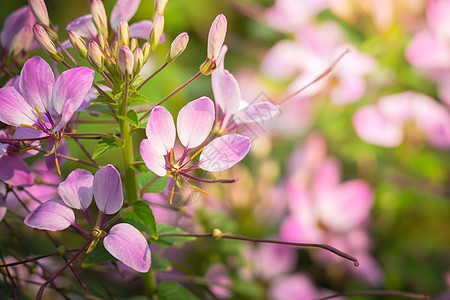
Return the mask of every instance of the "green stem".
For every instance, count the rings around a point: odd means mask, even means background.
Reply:
[[[132,166],[134,162],[133,145],[131,130],[130,126],[128,122],[124,120],[120,120],[121,137],[124,143],[122,150],[123,156],[123,160],[125,172],[123,179],[124,186],[128,197],[128,203],[130,206],[135,204],[138,198],[136,183],[135,172]],[[128,89],[129,85],[126,81],[125,86],[123,102],[119,106],[119,114],[123,116],[127,116],[127,105]]]
[[[155,274],[153,270],[151,268],[147,273],[143,274],[142,275],[142,276],[144,283],[146,294],[148,299],[153,299],[153,295],[155,295],[156,291],[156,285]]]

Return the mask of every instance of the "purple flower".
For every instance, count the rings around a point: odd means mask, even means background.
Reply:
[[[238,134],[231,134],[217,138],[204,147],[198,162],[188,166],[189,160],[186,161],[186,157],[189,150],[198,147],[204,143],[212,128],[214,121],[214,103],[207,97],[202,97],[190,102],[181,109],[177,118],[177,129],[175,127],[172,116],[168,110],[161,106],[154,107],[150,115],[146,129],[147,138],[142,141],[140,147],[140,153],[147,167],[152,171],[159,176],[164,176],[168,173],[174,177],[175,182],[179,180],[179,176],[191,178],[202,181],[186,173],[198,167],[209,172],[216,172],[226,170],[244,158],[250,148],[250,139]],[[185,148],[180,160],[176,162],[172,155],[176,137],[176,131],[178,132],[178,136],[181,143]],[[191,161],[197,154],[198,152],[191,157]]]
[[[29,7],[25,6],[10,14],[5,21],[3,28],[0,35],[0,39],[3,51],[6,52],[14,57],[18,56],[23,57],[29,54],[32,49],[33,35],[32,27],[36,22],[36,21]]]
[[[76,223],[73,209],[81,209],[91,227],[91,236],[97,240],[105,235],[103,242],[106,249],[116,258],[131,268],[139,272],[147,272],[151,266],[150,252],[148,244],[144,236],[134,227],[126,223],[116,224],[107,234],[102,230],[105,214],[115,214],[123,206],[123,195],[120,175],[113,165],[103,166],[94,176],[88,170],[77,169],[70,173],[66,180],[58,185],[58,192],[62,200],[56,199],[45,202],[38,207],[25,218],[25,224],[31,227],[44,230],[57,231],[65,229],[72,226],[89,235],[87,231]],[[92,200],[93,195],[97,206],[102,213],[101,223],[93,227],[87,211]]]

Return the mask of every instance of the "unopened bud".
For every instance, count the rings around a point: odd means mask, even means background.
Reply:
[[[9,53],[11,53],[13,57],[20,58],[22,55],[26,57],[30,52],[32,49],[33,33],[32,26],[27,25],[15,36],[11,44],[10,43]]]
[[[208,39],[207,58],[209,59],[216,60],[223,45],[225,39],[227,28],[227,22],[226,18],[222,13],[215,18],[210,28]]]
[[[155,7],[154,16],[157,16],[159,14],[164,14],[164,11],[166,7],[168,0],[155,0]]]
[[[46,6],[44,0],[28,0],[28,3],[31,10],[36,19],[37,23],[47,28],[50,28],[50,22]]]
[[[69,33],[69,39],[72,45],[84,59],[87,55],[87,47],[84,40],[73,30],[70,30]]]
[[[142,47],[143,56],[144,60],[144,65],[147,62],[150,54],[150,49],[151,47],[149,43],[147,42],[145,42]]]
[[[33,27],[33,31],[35,39],[38,43],[40,47],[50,55],[55,61],[60,62],[64,59],[61,53],[57,51],[56,47],[52,40],[50,38],[47,32],[41,25],[37,24],[36,23]]]
[[[121,21],[118,28],[118,32],[119,44],[120,46],[125,45],[129,46],[129,38],[130,40],[129,31],[129,25],[127,21],[123,20],[121,20]]]
[[[222,239],[223,234],[221,230],[217,228],[216,228],[212,230],[214,231],[213,232],[212,235],[215,240],[219,240]]]
[[[138,46],[138,42],[137,38],[133,38],[130,40],[130,44],[129,47],[131,51],[134,51]]]
[[[173,62],[177,57],[183,53],[187,46],[189,40],[189,36],[186,32],[182,32],[184,33],[179,34],[174,40],[171,45],[168,53],[166,56],[166,62],[169,63]]]
[[[90,8],[92,16],[92,19],[99,33],[103,33],[106,36],[108,36],[108,27],[107,18],[104,6],[101,0],[92,0]]]
[[[100,49],[104,50],[108,48],[108,43],[106,39],[104,34],[100,33],[97,36],[98,44],[100,48]]]
[[[88,45],[87,59],[91,64],[98,72],[102,72],[104,68],[104,56],[98,45],[96,41],[91,41]]]
[[[118,65],[121,72],[125,75],[130,75],[133,73],[134,63],[134,56],[132,52],[129,48],[129,47],[124,45],[119,48],[118,53]]]
[[[164,17],[162,14],[158,14],[160,15],[157,15],[153,23],[153,25],[150,34],[149,41],[151,46],[151,50],[155,50],[157,47],[161,38],[163,32],[164,26]]]
[[[134,51],[134,68],[133,70],[135,74],[138,74],[142,68],[142,67],[144,63],[143,53],[141,49],[140,48],[136,48]]]

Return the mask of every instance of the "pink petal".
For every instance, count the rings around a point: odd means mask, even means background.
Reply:
[[[361,139],[369,143],[385,147],[394,147],[400,144],[403,140],[403,133],[401,125],[397,123],[394,123],[380,113],[376,107],[371,105],[360,108],[354,115],[353,118],[353,124],[358,135]]]
[[[175,126],[172,115],[170,113],[167,109],[161,106],[157,106],[152,109],[147,125],[146,130],[146,135],[148,139],[152,141],[153,147],[154,145],[156,151],[162,155],[168,154],[175,144],[176,132]]]
[[[277,279],[271,286],[268,292],[270,296],[270,299],[279,300],[287,300],[310,299],[315,299],[319,297],[318,293],[310,279],[306,275],[300,274],[292,274]]]
[[[117,0],[116,4],[114,6],[110,16],[110,24],[112,29],[116,32],[117,32],[119,24],[120,24],[121,20],[124,20],[128,22],[134,15],[138,9],[140,2],[140,0]],[[148,34],[147,37],[148,39]]]
[[[202,152],[200,156],[200,168],[210,172],[216,172],[225,170],[231,167],[243,159],[250,149],[251,143],[249,138],[238,134],[230,134],[217,138],[208,144]]]
[[[113,214],[117,212],[122,207],[123,203],[123,196],[122,185],[120,175],[116,168],[110,164],[103,167],[95,173],[93,183],[93,189],[94,193],[95,201],[99,210],[106,214]]]
[[[121,223],[112,227],[109,233],[104,239],[103,243],[107,251],[116,258],[129,267],[139,272],[144,273],[148,271],[151,265],[151,255],[148,243],[144,237],[136,228],[129,224],[125,223]]]
[[[51,110],[51,95],[53,86],[55,82],[53,72],[49,64],[42,58],[38,56],[34,56],[25,62],[20,75],[19,84],[20,91],[24,98],[30,105],[33,109],[36,106],[39,111],[43,113]]]
[[[218,69],[211,74],[212,90],[213,88],[214,98],[215,100],[221,108],[224,114],[233,114],[237,112],[239,107],[239,104],[241,100],[241,95],[238,83],[234,77],[229,71],[219,67]]]
[[[9,15],[6,19],[2,30],[0,36],[1,45],[5,49],[11,50],[11,47],[17,35],[27,26],[33,25],[35,23],[35,19],[28,6],[25,6],[19,9],[18,9]],[[31,43],[32,37],[30,41],[30,45]]]
[[[24,221],[25,224],[33,228],[52,231],[57,231],[65,229],[75,222],[75,216],[71,208],[64,204],[63,200],[50,200],[45,202],[35,209],[34,211],[27,215]]]
[[[80,67],[64,71],[57,79],[53,89],[52,101],[55,109],[61,116],[61,120],[57,130],[67,123],[70,119],[75,111],[80,107],[87,95],[92,85],[95,71],[85,67]]]
[[[321,199],[320,204],[320,218],[331,230],[339,232],[346,232],[361,225],[364,221],[368,219],[373,203],[373,196],[371,187],[364,180],[351,180],[340,185],[335,189],[329,191],[328,195],[324,196],[328,199]]]
[[[435,69],[448,68],[450,65],[450,56],[445,45],[441,44],[430,32],[425,30],[418,33],[412,40],[407,47],[405,53],[406,60],[414,66],[425,69]]]
[[[9,144],[0,143],[0,158],[2,158],[6,153],[9,146]]]
[[[260,102],[251,104],[240,110],[234,115],[233,119],[236,124],[246,124],[257,123],[263,126],[265,122],[275,117],[279,112],[279,106],[269,102]]]
[[[93,177],[92,173],[86,170],[82,169],[76,169],[69,174],[66,180],[60,183],[57,189],[59,194],[66,205],[76,209],[80,209],[85,211],[89,206],[92,200],[93,194]]]
[[[11,156],[7,155],[0,159],[0,179],[6,183],[15,186],[30,186],[34,184],[34,177],[31,172],[27,164],[21,160]]]
[[[377,106],[380,113],[388,119],[395,123],[403,125],[410,120],[411,116],[411,103],[415,93],[409,92],[404,92],[382,97],[378,101]]]
[[[337,186],[340,180],[340,171],[338,162],[334,159],[328,158],[319,166],[314,177],[312,185],[312,189],[314,196],[318,197],[321,195],[326,193],[332,189]]]
[[[427,3],[426,14],[427,21],[430,28],[435,36],[440,40],[447,43],[450,39],[450,21],[448,17],[450,14],[450,2],[446,0],[432,0]]]
[[[34,110],[24,98],[20,94],[14,87],[10,86],[8,87],[4,87],[0,89],[0,107],[3,109],[0,109],[0,121],[6,124],[16,126],[20,126],[20,124],[26,124],[31,125],[35,124],[37,118],[36,114]]]
[[[214,121],[214,105],[211,99],[207,97],[202,97],[192,101],[185,105],[180,111],[177,118],[177,129],[180,142],[187,148],[194,148],[200,145],[208,136],[212,128]]]
[[[350,76],[347,78],[341,78],[338,84],[332,91],[330,95],[331,100],[333,104],[340,105],[346,105],[355,102],[359,100],[363,97],[366,90],[366,82],[363,77],[355,76]]]
[[[216,17],[211,26],[209,31],[208,40],[207,55],[208,59],[217,60],[225,39],[227,28],[227,21],[226,17],[222,14],[221,14]]]
[[[165,176],[166,172],[165,163],[163,154],[159,153],[154,145],[153,141],[147,139],[143,139],[140,145],[140,153],[143,159],[146,166],[153,172],[159,176]]]
[[[92,15],[88,14],[90,15],[85,15],[78,18],[73,21],[66,26],[66,30],[68,31],[73,30],[80,36],[85,38],[89,38],[96,41],[98,32],[92,19]]]

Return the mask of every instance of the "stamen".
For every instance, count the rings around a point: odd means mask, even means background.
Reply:
[[[193,160],[200,152],[201,154],[201,151],[207,146],[203,146],[202,148],[198,150],[195,154],[191,156],[191,160]]]
[[[171,157],[174,157],[173,148],[171,148],[170,153],[169,162],[171,166],[173,163],[173,158]]]
[[[197,187],[192,185],[192,188],[208,196],[210,195],[205,191]]]
[[[45,122],[42,116],[37,107],[38,106],[34,106],[34,108],[38,115],[43,125],[45,126]]]
[[[55,153],[55,162],[57,170],[59,175],[61,175],[61,172],[57,156],[56,155]]]
[[[62,117],[60,116],[57,122],[55,122],[57,123],[53,125],[53,128],[57,126],[60,122]]]
[[[170,200],[170,205],[172,205],[173,195],[174,197],[175,184],[174,184],[171,191]]]
[[[36,130],[40,130],[35,126],[34,126],[26,124],[21,123],[20,126],[21,126],[29,128]]]

